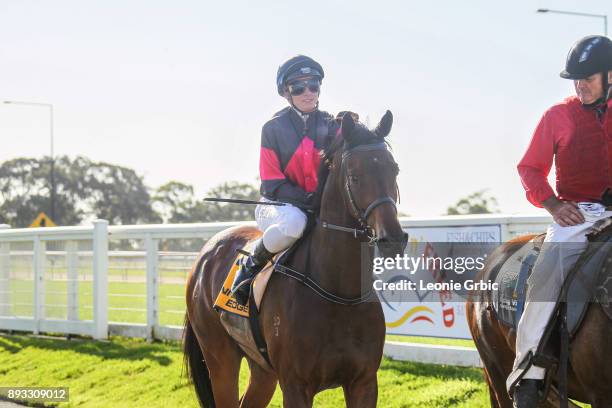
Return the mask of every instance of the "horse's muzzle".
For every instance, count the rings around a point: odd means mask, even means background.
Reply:
[[[379,250],[384,257],[394,257],[397,255],[403,255],[407,245],[408,241],[408,233],[403,233],[399,237],[385,236],[379,237],[376,242]]]

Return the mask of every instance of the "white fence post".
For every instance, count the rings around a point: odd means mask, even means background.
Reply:
[[[0,242],[0,316],[7,316],[12,315],[11,310],[11,298],[10,275],[10,242]],[[0,224],[0,231],[11,228],[6,224]]]
[[[93,336],[96,339],[108,339],[108,221],[104,220],[95,220],[93,232],[93,272],[94,276],[93,289],[94,293],[93,318],[94,325]]]
[[[67,287],[67,320],[79,320],[78,309],[79,306],[78,297],[78,243],[75,241],[67,241],[66,244]]]
[[[39,235],[35,235],[33,243],[33,256],[34,284],[34,316],[33,316],[35,323],[34,334],[40,334],[40,326],[41,320],[45,318],[45,287],[44,274],[46,254],[46,246],[45,242],[41,241]]]
[[[159,306],[158,283],[158,254],[159,240],[151,238],[151,235],[147,235],[145,239],[146,261],[147,300],[147,340],[152,341],[155,337],[155,328],[158,326],[159,320],[158,310]]]

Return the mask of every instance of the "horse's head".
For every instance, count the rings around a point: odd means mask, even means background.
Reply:
[[[392,113],[388,110],[375,129],[371,130],[360,123],[356,123],[351,114],[344,115],[342,119],[341,136],[327,159],[330,165],[330,179],[327,184],[333,183],[335,192],[340,192],[345,211],[352,220],[352,224],[357,224],[378,243],[383,255],[388,256],[403,252],[408,237],[402,229],[397,217],[396,203],[398,199],[397,177],[399,168],[387,146],[385,138],[391,130],[393,119]],[[333,204],[337,212],[342,211],[337,202]]]

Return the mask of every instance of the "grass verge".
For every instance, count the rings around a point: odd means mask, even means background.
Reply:
[[[163,407],[174,406],[198,407],[191,386],[182,374],[182,355],[180,344],[175,342],[149,344],[139,339],[114,338],[108,342],[54,339],[19,335],[0,335],[0,386],[65,386],[70,388],[70,402],[49,406],[68,407]],[[417,407],[450,407],[471,408],[488,406],[488,396],[481,371],[476,369],[429,365],[384,359],[378,374],[379,384],[379,406],[392,408]],[[315,407],[345,407],[341,388],[323,392],[316,397]],[[244,363],[240,375],[240,388],[242,393],[248,381],[248,368]],[[282,407],[282,395],[278,387],[270,407]]]

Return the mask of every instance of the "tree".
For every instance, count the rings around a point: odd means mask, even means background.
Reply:
[[[194,195],[194,190],[192,186],[176,181],[171,181],[157,188],[153,196],[153,207],[164,223],[177,223],[192,222],[196,205],[196,201]]]
[[[221,203],[208,203],[195,198],[193,186],[176,181],[169,182],[159,187],[152,198],[142,178],[132,169],[103,162],[94,162],[82,156],[71,159],[64,155],[55,159],[54,175],[56,188],[54,222],[59,225],[74,225],[96,218],[106,219],[112,224],[130,224],[168,222],[176,223],[253,220],[253,206]],[[29,158],[17,158],[0,164],[0,223],[7,223],[17,227],[28,226],[42,210],[50,216],[50,160],[46,156],[41,159]],[[259,194],[256,187],[248,183],[226,182],[209,191],[208,196],[253,200],[259,200]]]
[[[159,187],[153,196],[153,207],[164,222],[176,223],[253,220],[253,205],[222,204],[211,203],[196,199],[194,193],[193,186],[176,181],[171,181]],[[246,183],[228,182],[211,189],[206,196],[241,199],[258,200],[259,194],[255,186]],[[201,239],[168,239],[161,242],[163,250],[184,251],[198,251],[204,243]]]
[[[77,157],[73,160],[65,156],[56,157],[54,174],[56,188],[55,221],[58,225],[76,225],[88,219],[103,218],[114,224],[131,224],[143,222],[159,222],[160,218],[153,212],[148,191],[141,177],[130,169],[106,163],[97,163],[83,157]],[[39,212],[43,211],[50,215],[50,160],[45,157],[41,159],[27,158],[18,158],[0,164],[0,222],[8,223],[17,227],[29,226]]]
[[[454,206],[448,207],[447,211],[447,215],[483,214],[499,212],[497,206],[498,204],[496,198],[491,196],[487,193],[487,189],[483,189],[458,200]]]
[[[197,216],[201,222],[228,221],[233,221],[254,220],[254,205],[204,202],[199,202]],[[212,189],[207,193],[207,197],[216,197],[257,201],[261,198],[258,189],[251,184],[232,181],[226,182]]]
[[[41,211],[45,212],[50,216],[50,184],[49,180],[50,168],[50,161],[47,156],[40,160],[32,158],[18,158],[4,162],[0,167],[0,222],[22,227],[28,226]],[[56,197],[54,221],[59,225],[73,225],[79,223],[83,215],[83,210],[76,207],[78,201],[84,197],[84,192],[78,187],[78,178],[69,169],[67,157],[58,157],[55,161],[55,172]]]
[[[193,186],[176,181],[172,181],[159,187],[153,197],[153,206],[164,222],[178,223],[189,222],[209,222],[254,220],[253,214],[254,206],[224,203],[213,203],[195,199]],[[217,197],[258,201],[260,197],[257,188],[251,184],[232,181],[223,183],[208,191],[206,197]]]
[[[108,220],[110,224],[132,224],[161,222],[160,218],[153,210],[149,193],[141,177],[132,169],[102,162],[98,163],[91,162],[87,159],[80,157],[83,162],[83,182],[86,194],[85,205],[96,217]]]

